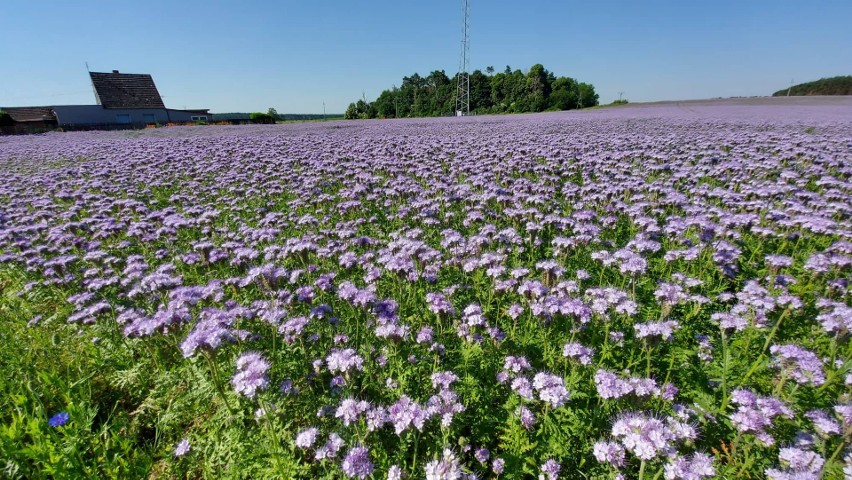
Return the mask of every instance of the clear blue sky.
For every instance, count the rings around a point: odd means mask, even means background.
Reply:
[[[209,108],[216,112],[265,110],[271,106],[283,113],[322,113],[324,100],[328,113],[341,112],[364,92],[369,101],[407,75],[443,69],[451,76],[457,72],[461,32],[461,0],[388,0],[219,1],[215,0],[67,1],[1,0],[0,5],[0,106],[91,104],[94,100],[84,62],[93,70],[151,73],[168,107]],[[507,64],[525,70],[537,62],[554,72],[594,84],[603,102],[613,101],[621,90],[632,101],[765,95],[788,85],[827,76],[852,74],[852,0],[671,0],[667,1],[553,0],[471,0],[471,68],[503,70]]]

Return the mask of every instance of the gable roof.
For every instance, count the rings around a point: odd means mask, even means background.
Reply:
[[[1,110],[7,112],[15,122],[54,122],[57,120],[51,107],[5,107],[0,109]]]
[[[111,73],[89,72],[95,92],[97,102],[105,108],[166,108],[151,76],[147,74],[124,74],[115,70]]]

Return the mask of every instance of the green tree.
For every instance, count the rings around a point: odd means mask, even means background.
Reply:
[[[583,83],[578,84],[578,92],[580,108],[586,108],[598,105],[599,95],[595,92],[594,88],[591,84]]]
[[[549,100],[549,108],[556,110],[568,110],[577,108],[578,102],[578,90],[576,81],[569,77],[559,77],[552,83],[552,91]]]
[[[14,121],[11,116],[7,112],[0,110],[0,127],[11,126],[13,126],[15,122]]]
[[[535,64],[530,69],[527,75],[527,82],[529,93],[527,104],[532,111],[539,112],[545,110],[548,106],[547,101],[551,91],[551,74],[540,64]]]
[[[250,119],[253,123],[264,124],[271,124],[275,123],[275,119],[267,113],[258,112],[254,112],[249,115]]]
[[[530,112],[529,103],[530,96],[526,77],[521,70],[517,69],[507,76],[505,82],[505,93],[508,106],[508,111],[514,113]]]
[[[344,119],[357,119],[358,117],[356,104],[354,103],[350,103],[346,110],[344,114]]]
[[[486,112],[492,106],[491,97],[491,86],[489,78],[479,70],[474,70],[470,75],[470,109],[479,112]]]
[[[344,119],[362,119],[375,118],[375,111],[372,104],[368,103],[362,99],[350,104],[344,114]]]
[[[558,77],[548,70],[541,64],[535,64],[526,73],[518,69],[513,70],[508,64],[504,71],[496,73],[492,66],[487,67],[484,74],[481,70],[474,70],[470,75],[470,109],[480,113],[508,113],[537,112],[547,110],[564,110],[598,105],[598,97],[592,85],[578,82],[570,77]],[[403,77],[401,87],[383,91],[374,102],[368,103],[362,99],[350,104],[345,113],[345,118],[392,118],[434,116],[445,116],[454,114],[458,76],[448,77],[444,70],[435,70],[424,77],[417,73]]]
[[[491,94],[491,99],[492,111],[496,113],[505,112],[508,106],[506,102],[505,87],[506,74],[502,72],[494,75],[490,78]]]
[[[425,81],[419,74],[415,73],[409,77],[403,77],[402,87],[405,103],[408,108],[406,110],[406,116],[422,116],[422,104],[425,94],[424,90]]]
[[[819,80],[796,85],[785,88],[773,93],[773,96],[785,96],[789,94],[794,96],[813,95],[852,95],[852,76],[836,76],[838,77],[823,78]]]
[[[399,90],[395,88],[392,90],[386,90],[381,93],[373,103],[373,107],[377,118],[394,118],[397,116],[398,98]]]
[[[424,82],[425,92],[428,97],[428,101],[423,102],[422,107],[424,110],[422,116],[433,116],[445,114],[443,110],[445,103],[446,97],[452,95],[450,87],[451,81],[443,70],[431,72]]]

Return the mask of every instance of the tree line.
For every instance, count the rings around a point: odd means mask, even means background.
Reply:
[[[800,84],[774,92],[772,96],[784,96],[788,95],[796,96],[819,95],[852,95],[852,76],[837,76],[835,77],[825,78],[815,81]]]
[[[478,114],[535,112],[565,110],[590,107],[598,104],[598,95],[591,84],[580,82],[570,77],[558,77],[540,64],[535,64],[525,73],[518,69],[513,70],[509,65],[501,72],[496,73],[493,67],[486,68],[485,72],[476,69],[469,75],[470,91],[470,111]],[[390,118],[448,116],[455,115],[456,104],[457,76],[449,79],[444,70],[436,70],[424,77],[417,73],[403,78],[400,86],[385,90],[371,103],[362,99],[350,104],[345,113],[346,119],[367,118]]]

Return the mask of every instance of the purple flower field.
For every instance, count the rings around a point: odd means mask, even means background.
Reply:
[[[520,116],[341,122],[229,127],[184,127],[128,132],[82,132],[0,138],[0,373],[0,472],[12,478],[429,478],[625,478],[683,480],[714,478],[830,479],[852,477],[852,295],[852,105],[842,101],[787,102],[697,102]]]

